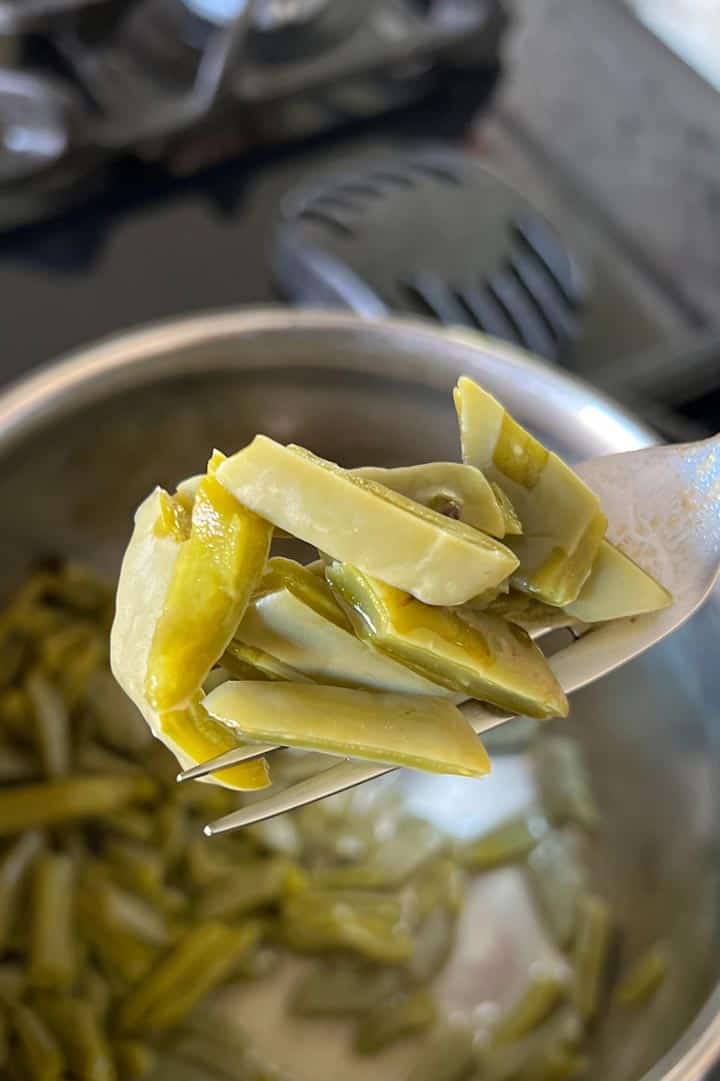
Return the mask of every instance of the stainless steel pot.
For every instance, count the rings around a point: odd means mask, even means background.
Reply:
[[[409,323],[368,324],[343,315],[273,311],[208,315],[150,328],[94,346],[26,380],[0,397],[0,585],[7,585],[34,556],[62,552],[116,571],[134,507],[154,482],[172,482],[197,470],[215,444],[231,451],[257,431],[303,444],[346,464],[393,464],[457,457],[458,447],[450,390],[459,373],[470,373],[499,396],[514,413],[571,459],[636,448],[650,440],[650,433],[597,392],[507,347],[475,335],[449,334]],[[720,1048],[720,940],[718,933],[720,672],[716,661],[719,616],[713,603],[684,630],[643,659],[573,699],[569,729],[581,737],[606,821],[594,859],[593,874],[623,925],[626,957],[660,936],[670,943],[674,961],[669,980],[648,1009],[629,1018],[609,1013],[595,1035],[593,1078],[605,1081],[696,1081],[707,1074]],[[462,928],[462,963],[444,987],[452,1006],[508,993],[525,958],[532,920],[511,878],[498,878],[490,893],[476,896]],[[410,798],[442,808],[456,826],[468,827],[480,811],[498,814],[527,782],[521,762],[503,758],[494,786],[447,790],[440,779],[409,790]],[[340,1067],[317,1057],[310,1074],[315,1081],[338,1081]],[[375,1063],[342,1068],[343,1080],[377,1075]],[[400,1062],[390,1057],[386,1076],[401,1078]]]

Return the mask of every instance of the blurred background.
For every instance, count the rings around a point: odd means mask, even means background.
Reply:
[[[681,440],[717,430],[720,399],[720,6],[714,0],[182,0],[0,0],[0,378],[4,382],[83,343],[147,321],[220,307],[280,303],[351,308],[369,316],[395,312],[476,328],[515,342],[601,386],[634,408],[669,440]]]

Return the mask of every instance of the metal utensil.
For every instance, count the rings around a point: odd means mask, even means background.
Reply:
[[[589,460],[578,467],[578,472],[598,494],[611,522],[610,535],[636,561],[666,585],[674,595],[674,604],[660,613],[608,623],[585,634],[553,656],[549,662],[567,695],[588,685],[642,653],[687,621],[706,599],[720,573],[720,435],[710,440],[677,446],[665,446]],[[346,760],[287,789],[216,820],[204,828],[208,836],[241,828],[337,793],[393,771],[395,767]],[[270,743],[239,748],[179,773],[178,781],[196,779],[280,749]],[[472,701],[461,708],[478,736],[513,718]]]
[[[649,429],[597,390],[498,341],[415,322],[368,322],[348,314],[245,310],[191,316],[94,344],[0,394],[0,589],[9,592],[32,560],[63,553],[116,576],[134,508],[157,480],[171,484],[192,472],[211,446],[238,447],[260,430],[283,442],[305,443],[347,466],[365,463],[398,465],[457,457],[457,423],[449,391],[460,374],[469,374],[499,398],[521,422],[571,462],[643,448],[654,440]],[[593,848],[593,886],[623,914],[625,957],[634,957],[656,938],[672,946],[672,973],[649,1008],[628,1014],[613,1009],[597,1019],[589,1081],[702,1081],[720,1054],[720,674],[716,644],[720,637],[720,606],[714,594],[695,617],[663,643],[573,697],[572,718],[552,727],[580,741],[604,822]],[[447,985],[453,1009],[468,1017],[494,991],[510,1000],[527,978],[528,964],[543,955],[522,871],[489,875],[463,920]],[[407,806],[458,839],[479,835],[506,816],[523,812],[536,797],[528,756],[519,750],[497,757],[493,774],[483,783],[404,770],[361,791],[370,796],[387,782]],[[285,982],[241,986],[231,1002],[263,1054],[289,1071],[294,1063],[306,1063],[313,1077],[374,1081],[403,1072],[350,1056],[344,1033],[322,1024],[313,1044],[305,1028],[296,1031],[284,1015]]]

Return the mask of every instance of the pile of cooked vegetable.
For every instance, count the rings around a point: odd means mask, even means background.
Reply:
[[[662,982],[668,958],[662,946],[654,947],[613,990],[609,954],[617,928],[606,903],[589,889],[583,844],[599,827],[599,815],[577,746],[564,738],[544,735],[533,747],[539,805],[481,835],[459,842],[409,811],[398,793],[372,786],[235,835],[209,841],[200,833],[203,821],[233,809],[240,797],[220,787],[175,784],[176,765],[114,682],[107,664],[112,591],[88,572],[73,566],[46,566],[19,587],[0,617],[0,1075],[18,1081],[279,1081],[285,1077],[243,1036],[243,996],[233,994],[231,1013],[222,1009],[221,987],[270,980],[291,954],[303,959],[287,1005],[312,1028],[324,1017],[344,1018],[352,1045],[359,1054],[372,1055],[400,1040],[417,1040],[417,1063],[407,1081],[553,1081],[576,1076],[585,1064],[588,1026],[609,1003],[632,1007],[645,1001]],[[520,867],[550,936],[559,949],[557,964],[529,970],[526,989],[508,1011],[496,1011],[478,1027],[468,1018],[447,1020],[433,982],[453,955],[459,916],[476,879],[511,864]],[[276,756],[278,778],[289,783],[317,768],[317,755],[285,750]],[[237,646],[234,663],[266,666],[275,675],[283,665]]]
[[[297,446],[283,446],[262,435],[228,459],[216,450],[204,474],[181,483],[174,495],[158,488],[140,505],[121,573],[111,643],[112,671],[155,733],[185,767],[210,759],[246,741],[269,742],[441,772],[477,776],[489,771],[489,758],[458,704],[467,698],[538,719],[567,714],[567,700],[548,663],[528,632],[546,627],[595,622],[657,610],[671,602],[667,591],[605,539],[607,523],[596,496],[556,455],[546,450],[471,379],[461,378],[455,391],[464,463],[435,463],[399,469],[344,469]],[[261,758],[214,774],[212,781],[243,791],[269,785],[267,762]],[[270,555],[274,532],[315,546],[319,558],[308,565]]]

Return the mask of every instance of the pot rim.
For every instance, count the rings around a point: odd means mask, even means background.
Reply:
[[[478,352],[498,383],[522,381],[535,401],[532,409],[541,420],[571,418],[578,436],[584,432],[587,441],[604,445],[606,454],[636,449],[656,441],[656,436],[630,413],[584,381],[535,359],[523,350],[475,332],[442,329],[413,320],[364,320],[351,314],[275,307],[225,310],[171,319],[123,332],[73,351],[0,390],[0,456],[49,418],[57,418],[110,393],[128,390],[156,380],[164,372],[197,372],[197,346],[269,334],[341,333],[378,340],[391,349],[394,342],[417,346],[419,352],[434,353],[434,365],[450,350],[454,358]],[[702,1081],[720,1056],[720,987],[716,987],[690,1026],[670,1050],[643,1077],[640,1081]],[[205,370],[230,368],[227,356],[215,360],[211,357]]]
[[[23,436],[50,417],[58,417],[109,393],[128,390],[156,380],[162,373],[197,373],[197,347],[272,334],[292,333],[299,335],[346,333],[357,338],[382,340],[386,347],[394,342],[434,358],[425,366],[442,372],[443,354],[456,358],[476,352],[498,385],[506,384],[511,398],[520,377],[533,403],[528,419],[535,414],[540,422],[573,423],[576,440],[604,447],[596,453],[613,453],[637,449],[657,440],[652,431],[602,392],[569,373],[549,366],[520,348],[473,331],[438,328],[420,321],[395,319],[369,320],[342,313],[273,307],[210,312],[143,325],[71,351],[0,389],[0,451],[5,451],[18,435]],[[231,366],[227,358],[203,357],[204,370],[226,370]],[[375,373],[387,375],[387,366],[379,364]],[[275,364],[275,358],[267,358],[267,364]]]

